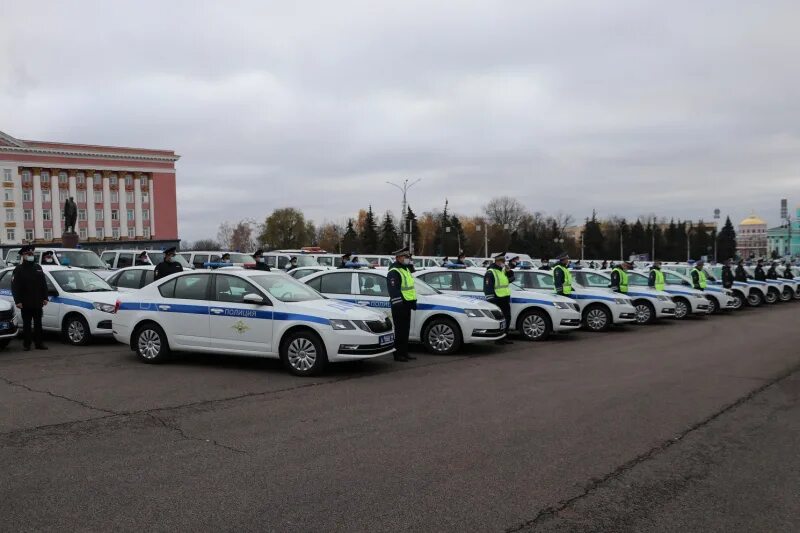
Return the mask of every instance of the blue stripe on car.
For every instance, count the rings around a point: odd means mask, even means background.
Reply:
[[[552,306],[552,302],[549,301],[530,298],[523,298],[511,296],[511,304],[517,303],[518,304],[526,304],[530,303],[543,305],[548,306]]]
[[[214,316],[224,316],[286,321],[292,320],[317,323],[325,325],[330,325],[329,319],[306,314],[232,308],[213,305],[197,305],[162,303],[134,302],[122,302],[119,307],[119,311],[128,311],[133,310],[168,313],[199,314]],[[211,313],[210,309],[223,310],[222,314]],[[160,309],[159,306],[168,306],[168,309]]]

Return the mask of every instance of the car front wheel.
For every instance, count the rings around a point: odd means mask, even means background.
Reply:
[[[168,358],[170,351],[166,335],[162,329],[156,324],[145,324],[138,328],[134,337],[134,341],[133,346],[138,356],[143,362],[153,364],[162,362]]]
[[[308,331],[295,331],[287,336],[281,344],[280,357],[285,367],[290,373],[300,376],[312,376],[322,372],[327,363],[327,358],[323,344],[315,333]]]
[[[709,304],[709,309],[708,314],[715,314],[719,312],[720,308],[719,302],[718,302],[716,298],[712,297],[708,297],[707,299]]]
[[[462,343],[462,336],[459,328],[457,324],[450,320],[442,318],[435,318],[429,322],[426,326],[422,336],[423,344],[428,351],[435,354],[447,355],[457,352]]]
[[[635,313],[636,323],[641,325],[648,324],[652,323],[655,318],[655,311],[653,307],[649,302],[645,301],[637,301],[635,304],[636,315]]]
[[[770,288],[767,293],[766,297],[765,298],[767,303],[772,304],[776,303],[777,302],[779,298],[779,294],[777,290],[778,289]]]
[[[756,307],[760,306],[763,302],[764,298],[762,294],[758,291],[754,289],[750,291],[747,300],[748,305],[753,306],[751,307]]]
[[[786,287],[781,294],[781,301],[786,302],[790,301],[793,297],[793,292],[791,288]]]
[[[518,331],[523,335],[525,339],[533,341],[544,341],[549,337],[552,332],[552,325],[549,317],[546,312],[538,309],[530,309],[522,314],[518,320]]]
[[[607,330],[611,324],[611,317],[609,311],[600,305],[595,304],[588,307],[584,315],[584,326],[589,330],[598,332]]]
[[[734,303],[733,307],[736,311],[737,310],[741,309],[744,305],[745,301],[743,295],[739,292],[738,291],[733,293]]]
[[[686,318],[690,312],[690,309],[688,301],[682,298],[674,298],[675,308],[675,318],[680,320]]]
[[[88,344],[91,335],[88,323],[83,316],[76,314],[72,314],[67,317],[63,326],[63,335],[65,340],[70,344],[76,346],[82,346]]]

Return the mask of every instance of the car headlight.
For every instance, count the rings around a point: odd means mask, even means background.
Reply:
[[[468,309],[464,309],[464,313],[469,317],[473,317],[474,318],[483,316],[483,314],[480,309],[472,309],[466,308]]]
[[[707,299],[706,295],[704,294],[698,294],[694,295],[694,298],[697,299],[703,300]]]
[[[495,318],[491,310],[482,310],[483,314],[487,317],[493,319]]]
[[[627,300],[623,298],[615,298],[615,303],[619,305],[625,305],[629,304],[629,300]]]
[[[557,302],[553,302],[553,306],[559,309],[570,309],[571,307],[569,303],[555,301]]]
[[[734,291],[726,289],[725,292],[726,295],[730,297],[734,297],[735,294]]]
[[[115,309],[115,305],[111,304],[102,303],[98,302],[94,302],[93,305],[94,309],[104,312],[109,313],[115,313],[116,307]]]
[[[668,302],[673,300],[668,296],[663,295],[659,295],[658,298],[659,301]]]
[[[348,320],[331,319],[330,322],[331,327],[335,330],[352,330],[356,327]]]

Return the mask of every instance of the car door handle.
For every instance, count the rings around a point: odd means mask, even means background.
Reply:
[[[210,312],[216,315],[223,314],[224,312],[224,310],[220,308],[212,308],[211,307]]]
[[[160,310],[168,310],[172,307],[169,305],[160,305],[158,306]]]

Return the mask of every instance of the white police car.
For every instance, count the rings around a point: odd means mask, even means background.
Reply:
[[[765,288],[765,302],[771,304],[781,301],[790,301],[794,296],[794,284],[792,280],[780,279],[768,279],[765,281],[759,281],[752,278],[751,282],[758,284]],[[744,268],[749,276],[753,276],[755,272],[755,267],[749,266]]]
[[[573,280],[573,290],[571,297],[579,306],[584,327],[591,331],[605,331],[613,325],[629,323],[636,321],[636,311],[631,298],[606,288],[587,288]],[[554,279],[551,271],[533,270],[515,270],[515,282],[525,289],[546,293],[554,293]]]
[[[648,324],[657,319],[666,318],[671,318],[675,316],[675,306],[671,298],[666,292],[657,290],[648,286],[647,279],[643,281],[638,277],[629,277],[629,288],[626,294],[632,300],[636,311],[635,320],[637,324]],[[609,272],[586,269],[571,270],[574,280],[584,287],[593,288],[608,288],[611,284],[611,278]]]
[[[13,303],[5,300],[0,300],[0,348],[5,348],[18,333],[17,325],[15,321],[15,307]]]
[[[112,332],[112,318],[118,293],[111,288],[105,281],[93,272],[79,268],[59,266],[41,266],[45,273],[50,303],[43,308],[42,326],[45,330],[62,332],[65,341],[73,345],[86,345],[92,336],[110,336]],[[13,304],[11,286],[13,267],[0,272],[0,298]],[[15,319],[19,325],[21,321],[18,313]]]
[[[303,376],[320,373],[328,362],[366,359],[393,353],[394,339],[391,322],[375,311],[351,304],[328,299],[283,273],[238,269],[190,271],[174,274],[150,284],[137,291],[120,295],[113,321],[113,332],[117,340],[130,346],[144,362],[155,363],[164,360],[171,351],[204,352],[279,358],[290,372]]]
[[[715,314],[721,311],[728,310],[735,310],[738,300],[733,290],[723,288],[721,284],[717,284],[707,279],[706,289],[701,291],[705,296],[709,304],[707,314]],[[693,283],[690,274],[685,275],[679,274],[682,280],[681,285],[692,287]]]
[[[141,288],[148,285],[154,281],[154,272],[156,267],[152,265],[140,265],[136,266],[119,269],[106,280],[111,287],[120,292],[130,292]]]
[[[749,280],[745,282],[734,281],[733,287],[729,289],[734,300],[731,309],[738,309],[742,308],[745,302],[751,306],[760,306],[766,299],[766,295],[767,285],[762,282],[755,282],[755,280]],[[722,276],[722,265],[705,265],[704,270],[707,276],[707,288],[716,288],[718,291],[722,286],[721,278]],[[689,277],[693,266],[687,263],[662,264],[662,271],[674,271],[684,276]]]
[[[415,284],[417,295],[417,310],[411,314],[409,340],[422,343],[430,352],[438,354],[450,354],[459,350],[462,344],[499,340],[505,336],[504,318],[498,307],[485,301],[477,300],[466,300],[443,295],[421,282]],[[388,270],[339,269],[334,271],[322,272],[306,277],[302,281],[327,297],[354,303],[382,311],[387,316],[392,316],[387,283]]]
[[[307,276],[320,272],[327,271],[332,269],[331,267],[323,266],[309,266],[307,267],[298,267],[286,273],[295,279],[301,279]]]
[[[665,287],[664,291],[671,296],[675,305],[675,318],[681,320],[692,314],[701,316],[706,315],[710,312],[711,304],[703,291],[695,290],[692,286],[691,281],[684,276],[674,271],[662,269],[665,279]],[[641,271],[629,271],[629,277],[634,275],[646,278],[649,276],[649,272]]]
[[[546,340],[552,332],[565,332],[579,328],[581,324],[581,317],[578,304],[570,299],[553,294],[535,294],[511,283],[511,314],[510,329],[516,331],[529,340]],[[415,277],[422,280],[435,289],[447,295],[454,295],[473,301],[486,299],[483,291],[485,268],[448,268],[436,267],[414,273]]]

